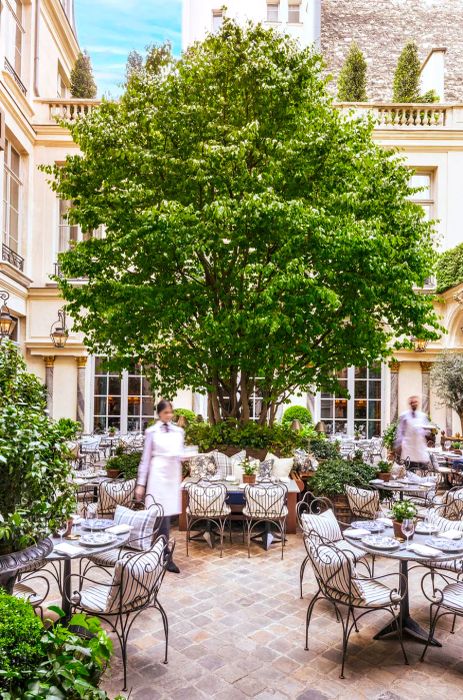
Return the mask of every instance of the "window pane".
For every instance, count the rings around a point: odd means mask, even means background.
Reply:
[[[212,20],[212,29],[213,33],[218,32],[220,29],[222,25],[223,20],[223,16],[221,11],[213,11]]]
[[[119,396],[115,396],[109,395],[108,398],[108,415],[119,416],[121,412],[121,400]]]
[[[291,23],[299,23],[300,21],[300,8],[299,4],[295,5],[290,4],[288,8],[288,22]]]
[[[369,422],[368,427],[368,438],[377,437],[381,435],[381,424],[378,420],[373,422]]]
[[[20,156],[18,152],[12,147],[11,148],[11,152],[9,164],[11,170],[17,177],[19,180],[20,172]]]
[[[120,395],[121,391],[121,379],[118,377],[110,376],[109,379],[109,393],[115,395]]]
[[[105,376],[96,376],[95,378],[94,387],[94,391],[95,395],[107,394],[107,377]]]
[[[106,396],[95,396],[94,401],[94,414],[97,415],[104,415],[106,412]]]
[[[127,420],[127,429],[129,432],[136,431],[140,431],[141,429],[141,422],[139,417],[131,416],[129,416]]]
[[[380,399],[381,397],[381,382],[379,381],[370,381],[369,384],[369,398],[372,399]]]
[[[367,376],[367,367],[355,367],[355,377],[356,379],[365,378],[366,380]]]
[[[104,416],[96,416],[95,414],[93,423],[94,431],[99,433],[104,432],[105,432],[106,428],[106,417]]]
[[[278,22],[279,14],[279,4],[275,3],[267,3],[267,21],[272,22]]]
[[[120,430],[120,418],[116,417],[109,417],[108,420],[108,427],[113,427],[117,429],[118,430]]]
[[[364,380],[359,380],[355,382],[355,398],[358,399],[363,399],[367,397],[367,382]]]
[[[428,174],[416,174],[411,177],[410,182],[411,187],[416,188],[425,188],[420,192],[416,193],[412,195],[412,199],[416,200],[431,199],[431,176]]]
[[[128,395],[131,396],[137,395],[138,397],[140,394],[141,386],[141,382],[140,377],[129,376],[128,381]]]
[[[347,419],[348,402],[347,399],[336,399],[335,402],[335,417],[338,418],[343,418]]]
[[[148,397],[150,398],[143,398],[142,403],[142,413],[143,415],[153,417],[154,415],[154,401],[152,397]]]
[[[130,396],[129,399],[127,408],[127,412],[129,416],[138,416],[140,413],[140,398],[135,396]]]
[[[374,378],[379,379],[381,379],[381,366],[379,365],[371,365],[368,370],[368,374],[370,379]]]
[[[103,369],[104,359],[103,357],[95,357],[95,372],[96,374],[100,374],[105,373],[105,370]]]
[[[366,411],[367,403],[366,401],[362,399],[363,400],[355,400],[354,405],[354,419],[366,419]]]
[[[321,418],[324,419],[333,418],[333,401],[330,399],[322,399],[321,402]]]
[[[145,395],[151,395],[151,388],[149,380],[145,377],[142,377],[142,394]]]
[[[335,421],[334,428],[334,432],[337,433],[345,434],[347,431],[347,422],[343,421]]]

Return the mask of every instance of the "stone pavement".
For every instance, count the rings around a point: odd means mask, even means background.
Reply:
[[[169,665],[162,665],[163,639],[160,617],[155,611],[147,611],[135,622],[129,645],[129,684],[131,700],[199,700],[204,697],[225,700],[284,700],[290,698],[301,700],[347,699],[396,700],[412,697],[427,700],[443,697],[447,700],[460,700],[463,692],[463,622],[458,620],[454,636],[450,634],[451,618],[441,620],[437,636],[443,643],[443,649],[431,648],[424,664],[419,663],[420,645],[409,640],[405,642],[411,666],[405,667],[397,640],[373,641],[373,634],[387,621],[388,613],[373,613],[360,621],[360,633],[352,635],[344,681],[340,680],[341,630],[330,607],[324,602],[317,603],[311,625],[309,651],[304,650],[305,611],[315,584],[309,565],[306,570],[303,601],[298,596],[298,573],[304,550],[300,536],[289,536],[283,562],[276,544],[267,553],[255,543],[250,560],[237,532],[232,546],[225,544],[223,559],[204,543],[192,543],[189,558],[185,553],[185,533],[173,532],[177,540],[175,559],[181,570],[181,575],[166,574],[160,598],[168,614],[170,626]],[[426,626],[429,609],[421,593],[419,583],[424,570],[419,569],[410,575],[412,595],[411,612],[417,620]],[[110,694],[115,695],[122,689],[122,666],[116,644],[116,653],[103,685]],[[395,570],[395,563],[378,557],[376,574]]]

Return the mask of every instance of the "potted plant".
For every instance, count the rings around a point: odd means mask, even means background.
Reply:
[[[115,426],[109,426],[108,431],[108,433],[110,437],[114,437],[115,436],[117,431]]]
[[[461,443],[460,441],[455,441],[457,442],[454,442],[452,447],[452,451],[457,454],[462,454]]]
[[[319,463],[317,470],[311,479],[310,488],[314,495],[321,496],[327,496],[333,503],[336,515],[340,520],[347,521],[352,517],[345,492],[345,486],[349,485],[364,488],[371,488],[369,482],[376,477],[376,468],[360,459],[348,460],[338,456]]]
[[[46,412],[46,395],[45,388],[34,374],[28,372],[23,358],[14,344],[3,340],[0,346],[0,580],[0,585],[11,591],[18,569],[35,560],[44,558],[52,549],[52,543],[48,536],[67,520],[76,507],[74,486],[71,478],[72,470],[67,443],[69,430],[51,419]]]
[[[395,449],[394,449],[398,424],[398,422],[393,422],[386,428],[383,434],[382,438],[384,446],[388,449],[388,459],[393,461],[395,453]]]
[[[403,521],[407,519],[415,519],[417,515],[417,508],[414,503],[407,499],[395,502],[391,507],[394,533],[395,538],[403,539],[403,534],[401,528]]]
[[[379,479],[381,479],[386,482],[391,479],[391,471],[393,466],[393,462],[382,460],[381,459],[376,466],[378,473],[377,475]]]
[[[141,452],[124,452],[123,447],[119,446],[116,451],[116,455],[108,459],[106,466],[106,471],[109,478],[116,478],[121,477],[127,480],[130,479],[136,478],[141,457]]]
[[[243,472],[243,482],[249,484],[255,484],[256,480],[257,462],[253,460],[248,457],[246,457],[242,460],[241,465]]]

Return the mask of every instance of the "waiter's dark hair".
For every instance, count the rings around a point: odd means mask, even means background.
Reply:
[[[158,415],[167,408],[169,408],[173,409],[173,406],[171,402],[163,399],[161,399],[158,403],[156,409]]]

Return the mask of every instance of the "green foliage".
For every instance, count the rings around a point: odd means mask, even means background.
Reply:
[[[273,422],[278,406],[284,404],[297,386],[303,392],[310,389],[338,390],[336,371],[350,365],[364,366],[390,354],[396,337],[436,337],[432,330],[437,323],[429,296],[414,293],[430,273],[434,256],[431,223],[425,222],[421,207],[410,201],[409,171],[395,154],[372,141],[373,122],[344,116],[328,99],[320,55],[261,25],[241,26],[225,18],[220,31],[189,48],[178,61],[155,71],[144,69],[130,80],[119,102],[103,101],[102,106],[69,126],[80,155],[69,155],[63,165],[42,168],[53,176],[53,187],[60,197],[73,201],[69,220],[89,231],[104,223],[107,236],[80,242],[59,258],[64,276],[57,280],[74,321],[74,329],[82,332],[90,352],[110,357],[110,368],[119,372],[137,357],[147,369],[153,392],[170,396],[185,387],[209,393],[210,421],[217,422],[226,416],[249,422],[249,399],[257,384],[262,397],[261,423]],[[75,285],[71,279],[87,277],[86,285]]]
[[[100,677],[109,661],[112,650],[112,642],[97,618],[87,616],[81,613],[73,616],[69,624],[82,628],[84,637],[76,635],[69,627],[58,622],[46,628],[34,612],[30,604],[0,591],[0,697],[4,700],[28,700],[33,698],[41,700],[109,700],[105,691],[97,689]],[[57,608],[52,608],[62,616],[63,612]]]
[[[416,42],[410,41],[404,47],[399,57],[396,70],[394,75],[393,90],[393,101],[400,103],[413,103],[418,101],[420,96],[419,87],[420,89],[420,74],[421,66],[418,54],[418,48]]]
[[[74,440],[82,430],[81,424],[69,418],[61,418],[56,422],[61,432],[61,434],[69,440]]]
[[[392,469],[393,464],[394,463],[383,460],[381,460],[376,464],[376,468],[378,472],[386,473],[390,473]]]
[[[181,416],[183,416],[188,422],[192,422],[196,421],[196,414],[191,410],[183,408],[176,408],[174,411],[174,420],[176,421]]]
[[[382,437],[383,443],[385,447],[389,450],[393,450],[395,442],[398,425],[398,421],[390,423],[384,431]]]
[[[326,437],[320,434],[311,438],[310,441],[310,452],[314,455],[317,460],[335,459],[339,458],[339,442],[332,442],[326,439]]]
[[[398,522],[402,522],[406,519],[414,519],[417,515],[417,508],[414,503],[407,499],[401,501],[397,501],[392,504],[391,508],[393,519]]]
[[[200,452],[207,452],[216,448],[220,450],[230,446],[245,448],[265,449],[282,457],[290,457],[297,448],[307,449],[310,441],[303,433],[291,430],[289,426],[280,425],[264,426],[253,422],[242,424],[232,418],[215,425],[204,423],[190,423],[186,429],[186,443],[192,445],[198,445]]]
[[[43,624],[37,616],[30,604],[7,594],[0,589],[0,697],[2,691],[11,691],[14,686],[20,683],[26,685],[28,681],[34,674],[37,666],[43,655],[40,641],[43,631]]]
[[[312,415],[309,409],[303,406],[294,405],[287,408],[284,412],[282,418],[282,424],[291,424],[293,420],[298,420],[302,426],[308,425],[312,423]]]
[[[94,80],[90,57],[86,51],[79,53],[71,73],[71,84],[70,88],[72,97],[77,98],[94,99],[97,92],[96,84]]]
[[[451,249],[443,252],[439,255],[436,266],[437,292],[442,292],[463,282],[463,243]]]
[[[112,456],[114,457],[109,458],[106,464],[106,469],[118,469],[122,477],[127,480],[136,478],[141,457],[140,452],[130,452]]]
[[[68,451],[66,444],[70,427],[51,420],[45,412],[46,402],[44,387],[34,374],[27,372],[24,360],[13,343],[3,341],[0,346],[0,548],[4,551],[20,550],[45,537],[67,518],[75,509],[75,491],[70,479],[72,467],[67,457]]]
[[[376,477],[376,471],[375,467],[360,460],[349,461],[338,456],[327,460],[320,463],[314,475],[310,481],[310,488],[313,493],[317,495],[324,495],[330,497],[344,494],[346,485],[368,488],[370,481]]]
[[[431,372],[431,381],[436,394],[441,401],[443,405],[450,406],[459,416],[463,430],[463,355],[459,352],[452,352],[448,351],[439,354],[433,365]]]
[[[363,53],[356,42],[352,42],[345,61],[339,75],[338,82],[338,99],[342,102],[362,102],[367,100],[366,86],[367,82],[367,65]]]
[[[436,92],[432,89],[431,89],[419,97],[419,98],[418,102],[425,103],[435,103],[439,102],[439,97]]]

